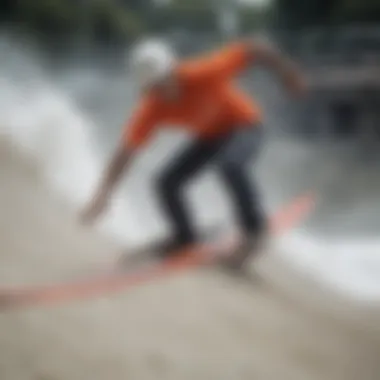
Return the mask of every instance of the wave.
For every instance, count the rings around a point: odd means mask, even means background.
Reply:
[[[326,290],[331,289],[345,296],[348,296],[354,299],[366,302],[372,302],[380,300],[380,245],[378,239],[350,239],[334,241],[317,238],[311,234],[299,231],[288,235],[278,241],[278,249],[281,255],[294,267],[295,267],[305,275],[318,283],[323,285]]]
[[[52,190],[57,192],[73,205],[77,211],[89,201],[94,190],[100,179],[104,163],[99,159],[100,155],[93,137],[94,126],[91,120],[66,97],[47,84],[39,81],[25,85],[17,84],[3,77],[0,81],[0,111],[1,115],[0,128],[0,133],[10,139],[15,146],[27,155],[37,169],[39,175]],[[127,201],[120,193],[116,193],[109,211],[100,226],[100,230],[122,243],[130,242],[139,239],[139,230],[129,216]]]

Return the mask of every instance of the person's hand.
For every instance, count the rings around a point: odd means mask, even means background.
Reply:
[[[301,97],[305,95],[307,93],[308,89],[308,84],[306,79],[303,75],[299,73],[295,73],[289,77],[286,84],[287,84],[288,91],[294,96],[297,97]]]
[[[83,224],[93,224],[98,217],[104,212],[108,203],[108,196],[104,193],[100,193],[100,194],[96,196],[88,206],[83,211],[80,216],[80,219]]]

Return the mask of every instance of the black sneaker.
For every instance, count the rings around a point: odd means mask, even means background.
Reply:
[[[141,247],[137,249],[134,249],[132,253],[124,254],[120,257],[118,264],[124,268],[133,267],[152,263],[173,257],[182,253],[190,244],[181,243],[173,239],[162,239],[146,246]]]
[[[212,241],[217,236],[220,231],[220,227],[210,227],[203,232],[199,237],[195,239],[181,240],[173,238],[164,240],[159,242],[155,244],[151,247],[151,251],[154,252],[155,257],[163,259],[177,256],[182,254],[184,250],[196,245],[201,244],[208,241]]]
[[[138,265],[153,261],[166,259],[180,255],[188,248],[199,243],[214,240],[220,232],[220,227],[212,227],[205,230],[201,235],[199,239],[190,240],[182,242],[177,239],[171,238],[165,238],[157,241],[150,244],[133,250],[127,254],[122,254],[119,260],[119,265],[125,267]]]
[[[173,258],[182,254],[185,249],[190,247],[191,245],[195,244],[195,241],[187,240],[189,241],[181,241],[174,239],[163,241],[152,247],[152,252],[155,258],[164,259]]]

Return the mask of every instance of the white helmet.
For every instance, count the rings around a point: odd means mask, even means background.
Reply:
[[[176,63],[177,59],[176,55],[172,49],[165,42],[155,39],[153,40],[146,40],[138,44],[132,51],[130,58],[130,66],[133,78],[137,81],[140,87],[145,88],[155,84],[168,76],[171,72]]]

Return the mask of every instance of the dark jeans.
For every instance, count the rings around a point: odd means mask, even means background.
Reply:
[[[184,187],[208,164],[215,164],[221,175],[224,183],[235,205],[235,212],[241,227],[245,233],[254,233],[263,227],[266,221],[256,187],[249,175],[248,168],[249,163],[256,157],[261,144],[263,131],[261,126],[242,128],[228,135],[210,141],[196,140],[186,147],[160,175],[157,186],[161,205],[164,212],[168,218],[174,233],[174,237],[179,243],[186,244],[196,240],[196,236],[183,196]]]

